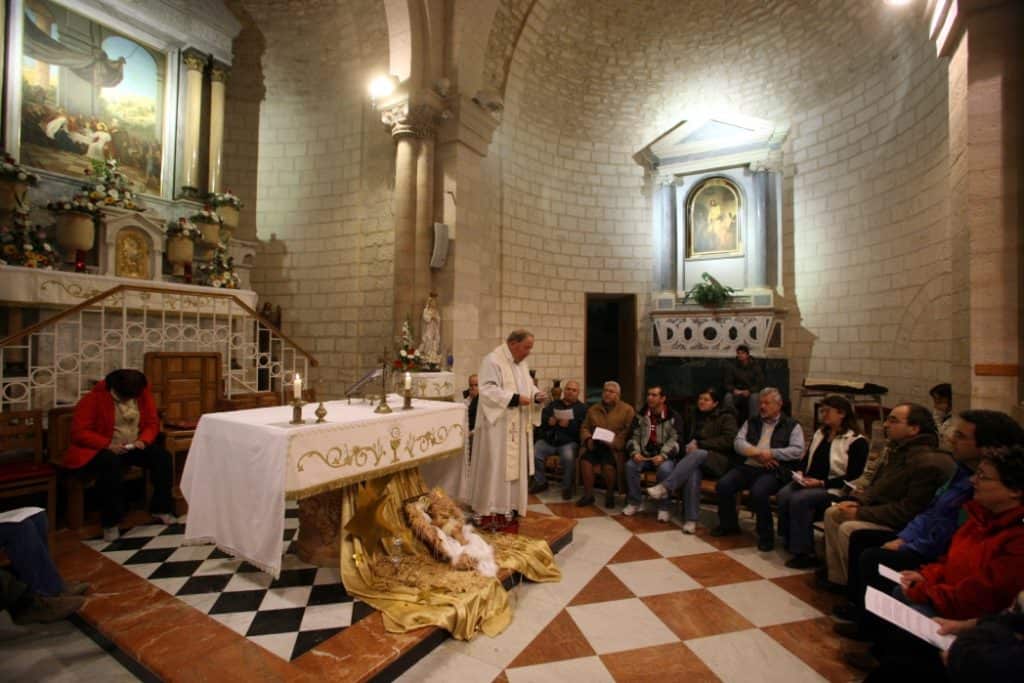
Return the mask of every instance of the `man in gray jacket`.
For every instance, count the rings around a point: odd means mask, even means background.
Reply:
[[[673,472],[675,458],[679,452],[678,437],[675,424],[679,421],[667,404],[662,387],[655,385],[647,390],[646,407],[636,420],[632,435],[626,446],[627,461],[625,467],[628,493],[627,504],[623,510],[623,515],[632,516],[642,508],[642,496],[640,482],[641,472],[654,469],[659,483]],[[669,512],[671,501],[666,497],[658,502],[658,521],[667,523],[670,517]]]

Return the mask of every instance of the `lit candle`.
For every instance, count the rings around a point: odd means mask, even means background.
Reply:
[[[294,377],[293,384],[293,391],[294,399],[301,400],[302,390],[302,382],[301,377],[297,372]]]
[[[410,372],[405,372],[404,379],[404,389],[409,392],[412,388],[412,376]]]

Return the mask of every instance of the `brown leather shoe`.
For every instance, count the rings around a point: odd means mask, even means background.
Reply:
[[[15,623],[20,625],[32,623],[50,623],[64,619],[78,611],[84,605],[86,598],[79,596],[57,596],[51,597],[36,595],[28,606],[18,612],[14,617]]]

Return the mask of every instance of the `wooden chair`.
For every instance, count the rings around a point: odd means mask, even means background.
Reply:
[[[48,414],[47,448],[52,465],[61,473],[61,479],[67,494],[66,515],[69,529],[79,529],[84,524],[84,502],[85,490],[95,484],[95,478],[86,475],[80,470],[63,467],[63,457],[71,441],[71,425],[74,405],[51,409]],[[143,468],[132,466],[125,471],[124,480],[128,481],[146,478],[145,487],[146,505],[148,510],[150,491],[147,473]]]
[[[178,454],[187,454],[199,419],[205,413],[216,412],[220,397],[221,375],[221,355],[215,352],[149,352],[144,355],[144,371],[161,420],[166,439],[165,446],[177,462]],[[175,466],[176,484],[179,469],[176,461]]]
[[[30,411],[0,412],[0,452],[5,454],[4,462],[0,463],[0,498],[10,498],[46,492],[47,498],[46,506],[50,533],[56,530],[57,470],[44,460],[42,413],[38,409]]]

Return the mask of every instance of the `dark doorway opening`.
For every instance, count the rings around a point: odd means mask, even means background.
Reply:
[[[585,375],[586,381],[586,399],[589,404],[599,400],[603,384],[607,380],[618,381],[622,388],[622,400],[635,404],[637,400],[636,387],[636,351],[637,345],[636,298],[634,294],[588,294],[586,299]]]

